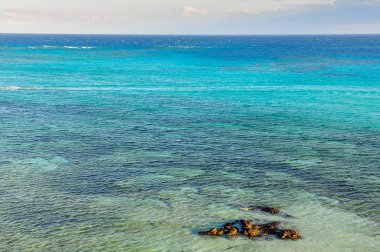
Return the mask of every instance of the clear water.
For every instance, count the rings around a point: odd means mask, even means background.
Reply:
[[[43,35],[0,35],[0,250],[9,251],[224,251],[376,251],[380,245],[380,36],[199,37],[163,36],[75,36]],[[297,227],[305,239],[296,242],[275,240],[213,239],[197,236],[196,232],[238,218],[251,218],[263,220],[281,219],[290,227]],[[234,205],[256,205],[261,204],[278,207],[296,218],[289,219],[239,210]]]

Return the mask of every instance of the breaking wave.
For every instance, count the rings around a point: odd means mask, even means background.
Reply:
[[[96,47],[86,46],[69,46],[71,45],[59,46],[43,45],[41,46],[29,46],[28,49],[92,49]]]

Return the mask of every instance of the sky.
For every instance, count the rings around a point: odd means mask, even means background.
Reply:
[[[0,0],[0,33],[65,33],[74,34],[78,33],[91,34],[363,34],[380,33],[380,0],[159,0],[34,0]]]

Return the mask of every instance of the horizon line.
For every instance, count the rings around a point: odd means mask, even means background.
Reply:
[[[0,35],[71,35],[100,36],[157,36],[356,36],[361,35],[366,36],[375,35],[380,35],[380,33],[292,33],[286,34],[288,33],[258,34],[203,34],[191,33],[187,34],[165,33],[150,33],[152,34],[146,33],[51,33],[47,32],[45,33],[23,32],[0,32]]]

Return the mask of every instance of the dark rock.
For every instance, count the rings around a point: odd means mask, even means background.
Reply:
[[[246,230],[250,229],[254,226],[253,225],[249,220],[242,220],[238,221],[241,223],[243,229]]]
[[[240,220],[241,224],[243,228],[243,230],[241,234],[247,237],[252,237],[250,238],[267,236],[270,234],[277,234],[279,222],[274,222],[265,224],[257,225],[252,224],[250,221],[246,220]]]
[[[226,223],[223,227],[226,232],[231,230],[233,227],[233,223]]]
[[[273,239],[275,236],[283,240],[297,240],[302,238],[296,230],[288,229],[280,229],[281,222],[272,222],[261,224],[256,224],[249,220],[243,219],[230,223],[226,223],[220,228],[213,228],[208,231],[199,232],[199,235],[212,236],[212,237],[223,236],[231,237],[236,236],[243,236],[251,238],[262,237],[267,237],[267,239]],[[271,213],[275,214],[279,212],[279,210],[275,208],[263,207],[259,206],[249,207],[252,209],[258,209],[262,211]]]
[[[246,211],[261,211],[266,213],[279,215],[286,218],[294,218],[294,217],[288,214],[281,211],[280,209],[272,207],[264,206],[244,206],[238,205],[240,206],[236,206],[241,210]]]
[[[235,236],[239,235],[239,229],[237,227],[233,227],[225,234],[228,236]]]
[[[279,234],[278,232],[278,237],[283,240],[299,240],[301,237],[297,231],[295,230],[288,229],[284,230],[280,230]]]
[[[248,229],[245,230],[243,234],[244,236],[253,238],[258,237],[264,236],[262,231],[263,231],[261,227],[259,226],[253,226],[252,228]]]
[[[256,209],[267,213],[276,214],[280,213],[280,210],[278,208],[274,208],[265,206],[255,206],[251,207],[253,211],[254,210]]]
[[[223,236],[224,234],[224,230],[225,229],[221,228],[217,231],[217,234],[215,235],[219,236]]]
[[[199,235],[210,236],[216,236],[218,232],[219,231],[215,228],[210,229],[212,230],[207,231],[203,231],[199,232]]]
[[[271,234],[277,234],[279,231],[279,224],[280,226],[281,222],[269,222],[271,223],[263,224],[261,226],[262,228],[266,233]]]

